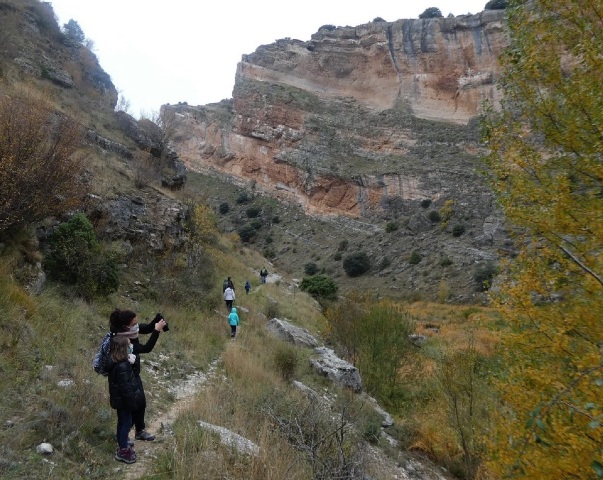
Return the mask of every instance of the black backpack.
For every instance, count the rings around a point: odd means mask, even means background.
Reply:
[[[107,333],[103,339],[99,348],[93,359],[93,367],[96,373],[107,376],[109,372],[109,368],[112,363],[110,356],[110,345],[111,339],[113,335],[111,333]]]

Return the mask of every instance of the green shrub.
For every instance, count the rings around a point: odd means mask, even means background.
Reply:
[[[452,230],[452,233],[454,237],[458,237],[462,235],[465,231],[465,229],[464,225],[458,224],[454,226]]]
[[[346,239],[343,240],[339,242],[338,251],[346,251],[349,245],[349,241]]]
[[[333,258],[336,261],[338,261],[342,259],[342,255],[341,252],[336,252]]]
[[[225,202],[219,205],[219,213],[223,215],[229,212],[230,208],[229,204]]]
[[[428,7],[424,12],[419,15],[419,19],[441,18],[443,17],[443,16],[439,8],[435,7]]]
[[[435,223],[439,222],[441,220],[441,216],[439,212],[434,210],[433,210],[429,212],[428,216],[429,220]]]
[[[392,232],[398,230],[399,227],[397,223],[393,222],[388,222],[385,227],[385,231],[389,233],[390,232]]]
[[[384,257],[381,261],[379,265],[379,270],[382,270],[386,268],[391,265],[391,261],[388,257]]]
[[[492,284],[493,277],[498,273],[498,269],[494,263],[489,262],[484,265],[478,267],[475,272],[474,276],[474,280],[476,284],[477,291],[485,291],[489,290]]]
[[[365,273],[370,269],[371,265],[370,260],[368,256],[365,252],[358,252],[348,255],[343,261],[343,267],[347,275],[351,277],[356,277],[361,275]]]
[[[274,363],[277,371],[285,381],[290,381],[294,377],[299,364],[299,360],[298,353],[296,348],[287,344],[280,344],[274,354]]]
[[[237,198],[236,203],[239,204],[239,205],[248,203],[250,200],[250,195],[246,192],[241,192]]]
[[[83,44],[86,37],[82,29],[77,21],[71,19],[63,25],[63,30],[66,37],[77,44]]]
[[[304,277],[300,285],[300,289],[307,292],[313,297],[318,299],[335,300],[337,296],[338,287],[332,279],[324,275],[314,275],[310,277]]]
[[[449,266],[453,264],[453,262],[450,258],[446,257],[445,257],[441,259],[439,263],[440,266],[445,267]]]
[[[486,4],[484,8],[486,10],[501,10],[506,9],[510,1],[506,0],[491,0],[486,3]]]
[[[246,243],[250,243],[254,241],[257,235],[257,231],[252,225],[248,224],[245,224],[238,232],[239,236],[242,242]]]
[[[269,300],[264,312],[267,318],[269,319],[276,318],[280,317],[280,311],[279,304],[275,301]]]
[[[116,291],[119,286],[119,276],[116,262],[103,253],[95,234],[92,224],[84,214],[80,213],[73,216],[68,222],[60,224],[49,239],[49,247],[44,262],[44,267],[50,278],[66,284],[75,286],[77,292],[87,298],[97,295],[107,295]]]
[[[421,207],[426,209],[427,207],[428,209],[432,202],[431,199],[425,199],[421,201]]]
[[[263,255],[265,258],[272,259],[276,256],[276,254],[274,250],[272,248],[266,247],[263,251]]]
[[[249,224],[250,226],[256,230],[257,230],[261,229],[262,225],[262,221],[260,219],[256,218],[254,218]]]
[[[312,262],[311,262],[304,264],[304,270],[305,274],[311,276],[311,275],[315,275],[319,270],[317,264]]]
[[[248,218],[255,218],[259,216],[261,212],[261,208],[257,206],[251,206],[246,210],[246,214]]]
[[[409,260],[409,263],[413,265],[417,264],[421,262],[423,257],[422,256],[419,252],[413,252]]]
[[[272,223],[275,224],[279,224],[280,222],[280,217],[278,216],[274,216],[272,219]]]

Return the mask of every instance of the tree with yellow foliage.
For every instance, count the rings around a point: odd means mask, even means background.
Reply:
[[[501,111],[487,115],[485,138],[490,152],[487,159],[491,168],[493,185],[508,219],[525,233],[519,238],[520,254],[502,270],[504,281],[494,299],[509,322],[510,332],[502,338],[503,354],[507,360],[508,374],[499,384],[503,400],[496,423],[490,470],[494,475],[505,478],[590,479],[603,476],[603,58],[603,0],[515,0],[507,10],[511,45],[502,60],[503,70],[501,81],[504,94]]]

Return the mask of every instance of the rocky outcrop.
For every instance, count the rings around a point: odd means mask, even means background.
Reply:
[[[310,360],[311,364],[319,374],[328,378],[340,386],[348,388],[357,393],[362,392],[362,381],[358,369],[348,362],[336,356],[335,352],[331,349],[324,347],[319,347],[315,349],[316,356]]]
[[[90,205],[86,215],[96,223],[103,226],[99,228],[99,234],[102,238],[113,241],[121,241],[123,250],[127,253],[132,250],[132,245],[144,245],[149,254],[157,254],[169,248],[180,248],[188,238],[184,223],[187,208],[178,202],[162,195],[142,191],[136,195],[121,195],[111,199],[99,199]]]
[[[392,109],[400,100],[408,101],[413,113],[420,117],[464,123],[477,114],[483,99],[496,99],[498,94],[493,84],[498,75],[498,56],[507,44],[503,21],[505,12],[498,10],[487,10],[479,14],[436,19],[400,20],[393,22],[373,22],[355,27],[321,28],[308,42],[286,39],[259,48],[252,54],[244,56],[238,67],[237,75],[266,83],[285,84],[329,98],[349,97],[363,105],[380,110]]]
[[[173,146],[188,169],[223,178],[235,184],[301,207],[307,215],[344,226],[338,231],[344,239],[356,236],[359,228],[378,237],[386,222],[395,221],[401,228],[398,237],[406,236],[404,248],[364,245],[375,256],[383,253],[385,265],[393,260],[392,282],[402,278],[413,286],[417,278],[406,261],[416,251],[433,258],[446,257],[463,266],[462,278],[454,283],[470,290],[471,273],[465,266],[496,260],[504,249],[506,235],[502,218],[483,174],[484,165],[480,162],[479,113],[484,99],[496,105],[499,93],[495,86],[499,73],[497,59],[507,44],[503,11],[486,11],[479,14],[448,18],[370,23],[354,27],[322,28],[308,41],[285,39],[258,48],[238,64],[232,100],[198,107],[185,105],[163,106],[174,118]],[[449,241],[455,223],[471,233],[455,243]],[[435,235],[434,226],[439,223],[439,232],[448,232],[448,237]]]
[[[215,425],[199,420],[197,423],[201,429],[213,432],[219,435],[221,443],[235,450],[241,454],[256,456],[260,454],[260,447],[250,440],[235,433],[228,429],[227,428]]]
[[[69,41],[58,25],[50,2],[22,1],[18,2],[2,2],[0,10],[0,24],[2,25],[0,59],[4,77],[11,78],[14,72],[21,77],[35,77],[48,82],[59,88],[55,92],[60,98],[62,89],[74,90],[96,97],[99,105],[113,109],[117,103],[118,93],[110,77],[101,67],[95,54],[87,47],[77,42]]]
[[[318,342],[311,333],[304,329],[296,326],[284,320],[274,318],[269,320],[266,327],[273,335],[280,339],[296,345],[310,348],[314,348],[318,346]]]
[[[430,199],[434,201],[471,196],[481,200],[487,193],[476,171],[477,123],[469,121],[477,115],[484,100],[497,101],[498,56],[507,43],[502,11],[486,11],[478,15],[441,19],[376,22],[354,27],[322,28],[307,42],[287,39],[259,47],[254,53],[244,56],[238,67],[232,100],[200,107],[182,105],[165,107],[175,114],[176,125],[175,148],[187,167],[200,172],[228,175],[242,184],[250,182],[275,197],[300,204],[310,214],[361,216],[389,211],[398,204]],[[491,204],[482,209],[491,211]]]

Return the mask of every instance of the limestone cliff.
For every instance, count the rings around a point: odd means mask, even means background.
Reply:
[[[238,63],[232,100],[198,107],[183,105],[163,107],[174,114],[176,129],[174,148],[190,170],[224,176],[241,185],[252,185],[260,192],[301,206],[306,213],[324,218],[346,216],[379,225],[380,221],[399,220],[414,234],[431,228],[422,205],[429,201],[435,210],[454,205],[444,224],[450,231],[455,221],[473,227],[473,247],[490,251],[474,255],[462,253],[474,258],[494,258],[502,220],[495,212],[492,197],[484,182],[478,157],[478,116],[484,99],[496,104],[500,96],[495,84],[499,74],[497,59],[507,44],[503,11],[485,11],[479,14],[438,19],[374,22],[354,27],[323,26],[307,41],[284,39],[258,48]]]
[[[496,102],[498,94],[494,82],[498,75],[497,57],[506,44],[502,11],[486,11],[481,14],[454,18],[371,23],[355,27],[335,28],[323,27],[308,42],[286,39],[257,49],[253,54],[245,55],[238,65],[232,105],[224,103],[198,107],[173,107],[179,115],[176,150],[192,170],[218,170],[244,180],[253,180],[262,188],[277,196],[300,202],[310,213],[359,215],[388,199],[417,200],[442,198],[442,187],[425,180],[436,171],[460,170],[464,176],[470,171],[462,162],[475,154],[476,129],[466,126],[479,112],[481,103],[486,99]],[[452,161],[458,152],[463,161]]]

